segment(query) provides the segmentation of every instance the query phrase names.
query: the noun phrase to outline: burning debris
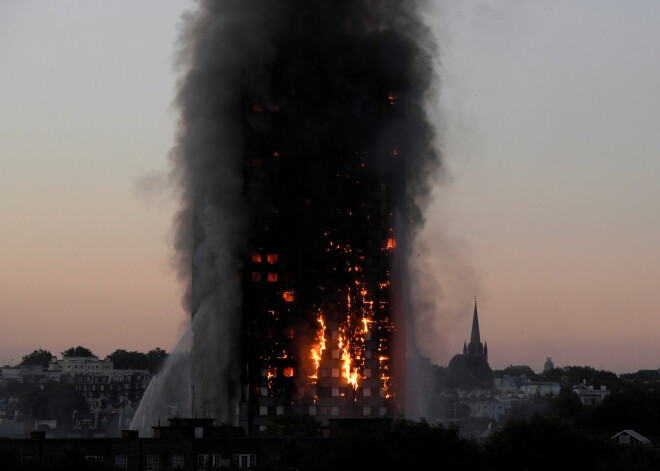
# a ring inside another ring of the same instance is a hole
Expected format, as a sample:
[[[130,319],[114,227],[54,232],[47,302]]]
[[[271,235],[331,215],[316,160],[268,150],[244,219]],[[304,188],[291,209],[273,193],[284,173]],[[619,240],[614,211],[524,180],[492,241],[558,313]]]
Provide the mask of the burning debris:
[[[432,42],[414,2],[393,0],[255,0],[202,0],[186,31],[183,42],[190,61],[178,98],[182,118],[174,165],[185,202],[179,217],[177,250],[182,276],[192,281],[188,299],[193,317],[192,378],[199,400],[216,403],[215,419],[234,420],[237,409],[243,426],[252,431],[264,425],[270,415],[301,411],[323,417],[381,417],[400,412],[393,334],[405,328],[405,316],[394,303],[405,306],[406,290],[396,272],[405,273],[405,257],[414,231],[422,221],[420,205],[430,189],[429,177],[440,163],[432,144],[433,134],[424,109],[424,99],[433,79]]]

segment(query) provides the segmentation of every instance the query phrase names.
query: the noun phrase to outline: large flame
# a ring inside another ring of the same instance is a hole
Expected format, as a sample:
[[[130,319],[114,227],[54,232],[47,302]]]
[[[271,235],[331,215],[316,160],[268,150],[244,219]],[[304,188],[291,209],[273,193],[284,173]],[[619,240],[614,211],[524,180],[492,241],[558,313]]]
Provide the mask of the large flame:
[[[359,262],[364,261],[364,256],[355,253],[349,245],[342,245],[329,241],[328,251],[337,251],[345,261],[344,269],[354,278],[345,289],[345,304],[336,307],[333,312],[343,312],[343,318],[335,319],[337,323],[336,344],[342,380],[356,391],[365,377],[365,356],[366,342],[370,339],[372,334],[382,329],[392,331],[391,323],[387,318],[377,321],[374,309],[374,302],[370,294],[363,273],[363,269]],[[310,358],[313,362],[310,378],[313,384],[318,381],[319,371],[327,345],[326,336],[327,326],[323,311],[319,308],[315,341],[310,347]],[[378,351],[379,377],[387,398],[391,396],[389,389],[389,357],[384,354],[386,347],[383,336],[379,335]],[[380,290],[389,289],[389,281],[376,285]],[[379,309],[385,309],[382,300],[379,304]],[[388,241],[388,248],[395,248]]]

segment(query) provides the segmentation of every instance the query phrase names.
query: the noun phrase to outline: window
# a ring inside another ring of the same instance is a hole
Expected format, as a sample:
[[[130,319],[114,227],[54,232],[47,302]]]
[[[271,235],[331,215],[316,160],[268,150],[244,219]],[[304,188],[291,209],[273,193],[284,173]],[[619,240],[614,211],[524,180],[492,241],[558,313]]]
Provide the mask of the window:
[[[252,281],[255,282],[260,282],[261,280],[261,273],[259,272],[252,272]]]
[[[379,415],[384,416],[387,414],[387,408],[385,407],[380,407],[379,410]]]
[[[363,396],[368,397],[372,396],[371,395],[371,388],[369,387],[364,387],[363,390]]]
[[[315,416],[316,414],[316,407],[314,406],[310,406],[308,410],[308,414],[311,416]]]
[[[127,455],[116,455],[115,457],[114,464],[115,468],[127,470],[125,469],[128,469],[127,464],[128,460],[127,459]]]
[[[171,465],[172,469],[183,469],[184,467],[184,455],[182,454],[176,454],[172,455]]]
[[[278,259],[278,254],[269,254],[268,253],[267,258],[268,263],[272,264],[277,263]]]
[[[157,471],[159,468],[159,456],[157,455],[147,455],[146,460],[146,471]]]
[[[283,415],[284,415],[284,407],[282,406],[277,406],[276,409],[276,415],[280,416]]]
[[[87,455],[86,454],[85,459],[92,461],[103,462],[103,456],[101,455]]]
[[[213,464],[214,468],[224,467],[228,467],[230,463],[228,459],[224,460],[222,459],[220,454],[214,454],[213,457]]]
[[[256,466],[256,454],[234,454],[233,457],[233,462],[236,467],[243,469],[248,469],[252,468]]]
[[[289,302],[293,302],[295,298],[294,293],[293,291],[284,291],[282,296],[283,296],[284,301]]]
[[[293,367],[287,367],[283,368],[283,375],[286,377],[293,377],[294,373],[294,371]]]
[[[337,406],[332,406],[331,409],[331,415],[334,416],[338,416],[339,414],[339,407]]]
[[[367,406],[364,406],[363,409],[363,416],[367,416],[371,415],[371,407]]]
[[[268,415],[268,407],[266,406],[260,406],[260,414],[261,416],[265,416]]]
[[[337,368],[332,368],[331,372],[331,376],[334,377],[339,377],[339,369]]]
[[[339,395],[339,388],[337,387],[333,387],[331,391],[331,395],[334,397],[338,397]]]
[[[256,263],[260,263],[261,261],[261,254],[257,253],[253,253],[252,256],[252,262]]]
[[[269,282],[277,282],[277,277],[278,277],[277,273],[271,273],[269,272],[267,276],[268,283]]]

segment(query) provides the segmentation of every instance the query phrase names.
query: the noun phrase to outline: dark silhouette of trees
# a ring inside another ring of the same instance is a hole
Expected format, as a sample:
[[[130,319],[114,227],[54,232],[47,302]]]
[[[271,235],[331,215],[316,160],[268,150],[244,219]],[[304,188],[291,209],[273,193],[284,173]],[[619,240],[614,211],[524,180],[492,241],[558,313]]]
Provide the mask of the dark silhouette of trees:
[[[49,363],[53,357],[50,351],[46,350],[40,348],[33,351],[33,352],[22,357],[22,361],[19,365],[40,365],[44,367],[48,367]]]
[[[615,391],[619,389],[619,380],[616,374],[612,372],[603,370],[597,370],[588,366],[566,366],[568,367],[555,368],[542,373],[541,376],[544,381],[563,382],[573,384],[583,383],[583,381],[596,387],[603,385],[607,387],[607,389]]]
[[[532,469],[541,471],[563,469],[637,470],[657,470],[660,462],[657,451],[649,447],[619,447],[586,430],[580,428],[570,421],[537,414],[528,419],[511,422],[491,436],[483,448],[486,461],[492,470],[520,471]]]
[[[502,370],[498,370],[494,371],[494,377],[501,377],[507,375],[513,377],[525,376],[532,381],[536,381],[541,377],[532,370],[532,368],[526,365],[511,365]]]
[[[445,381],[445,386],[451,388],[474,389],[490,389],[493,385],[493,372],[484,357],[471,357],[460,354],[454,356],[451,360],[446,370]]]
[[[63,357],[91,357],[95,356],[90,349],[80,346],[72,347],[62,352]]]
[[[168,356],[166,351],[158,347],[155,348],[146,353],[147,359],[147,368],[153,373],[158,372],[163,365]]]
[[[335,437],[328,439],[292,439],[280,450],[280,463],[304,471],[309,470],[334,471],[339,469],[347,471],[371,469],[382,471],[397,471],[409,469],[466,469],[478,471],[487,469],[478,445],[473,441],[460,438],[456,428],[430,425],[423,420],[419,422],[404,420],[395,421],[390,431],[378,423],[362,423],[358,428],[340,431]]]
[[[121,349],[116,350],[108,356],[113,362],[114,369],[135,369],[148,370],[154,373],[159,371],[168,355],[166,351],[157,347],[146,353],[135,351],[128,351]]]

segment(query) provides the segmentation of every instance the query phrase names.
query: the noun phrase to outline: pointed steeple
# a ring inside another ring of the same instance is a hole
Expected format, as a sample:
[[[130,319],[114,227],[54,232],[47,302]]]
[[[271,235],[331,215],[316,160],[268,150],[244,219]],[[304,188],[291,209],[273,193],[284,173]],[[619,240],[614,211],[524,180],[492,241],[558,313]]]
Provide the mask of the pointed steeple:
[[[475,301],[473,317],[473,322],[472,327],[470,344],[477,346],[481,343],[480,340],[480,336],[478,320],[477,305],[476,296]]]

